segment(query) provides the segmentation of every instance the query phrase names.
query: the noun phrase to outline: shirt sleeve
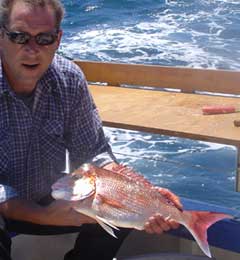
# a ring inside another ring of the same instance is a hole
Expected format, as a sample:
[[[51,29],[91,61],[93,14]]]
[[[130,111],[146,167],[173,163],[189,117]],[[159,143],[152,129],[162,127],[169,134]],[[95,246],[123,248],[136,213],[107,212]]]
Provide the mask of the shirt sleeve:
[[[10,185],[7,177],[10,171],[11,171],[8,166],[8,159],[9,155],[6,150],[7,150],[11,149],[9,144],[8,142],[5,142],[1,144],[0,149],[0,155],[1,153],[0,160],[0,203],[2,203],[14,197],[18,196],[18,194],[16,190]],[[6,137],[5,136],[1,136],[2,140],[4,140],[6,141]],[[3,148],[4,146],[4,150]]]
[[[94,157],[92,161],[91,162],[95,165],[99,167],[103,167],[108,164],[112,162],[114,162],[118,163],[117,159],[113,153],[111,147],[109,147],[109,150],[108,148],[107,152],[102,153]]]
[[[14,197],[17,197],[18,195],[16,191],[11,187],[6,185],[0,184],[0,203],[2,203]]]
[[[94,157],[100,154],[108,153],[111,149],[103,131],[102,122],[99,116],[98,111],[95,105],[92,97],[88,89],[87,83],[84,77],[83,77],[78,80],[78,83],[74,97],[74,103],[71,109],[71,114],[70,112],[71,119],[67,128],[67,148],[69,151],[70,165],[71,170],[75,169],[84,163],[92,161]],[[99,157],[94,160],[97,161]],[[104,158],[104,155],[101,157]]]

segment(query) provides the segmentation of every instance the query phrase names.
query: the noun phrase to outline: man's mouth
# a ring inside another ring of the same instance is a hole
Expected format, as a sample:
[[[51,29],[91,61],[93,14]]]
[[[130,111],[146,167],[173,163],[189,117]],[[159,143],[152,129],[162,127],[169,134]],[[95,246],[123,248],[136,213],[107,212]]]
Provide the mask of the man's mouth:
[[[30,69],[34,69],[38,67],[40,65],[38,64],[22,64],[25,68]]]

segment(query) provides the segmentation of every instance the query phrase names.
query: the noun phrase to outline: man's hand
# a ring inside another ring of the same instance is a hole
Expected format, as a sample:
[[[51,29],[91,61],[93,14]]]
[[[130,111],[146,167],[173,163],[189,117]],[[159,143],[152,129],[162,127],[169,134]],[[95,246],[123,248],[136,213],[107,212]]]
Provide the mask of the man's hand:
[[[171,229],[177,229],[179,226],[179,224],[175,221],[171,219],[167,218],[164,219],[160,214],[155,214],[154,216],[150,217],[148,221],[146,222],[144,227],[146,232],[151,234],[156,233],[156,234],[160,234]]]
[[[160,234],[171,229],[176,229],[179,227],[179,223],[178,223],[170,218],[168,217],[164,219],[164,217],[160,214],[155,214],[154,216],[150,217],[148,221],[146,222],[144,227],[146,232],[151,234],[155,233]],[[167,199],[176,207],[180,210],[182,210],[183,207],[178,197],[167,189],[163,188],[158,188],[158,192],[159,192]]]

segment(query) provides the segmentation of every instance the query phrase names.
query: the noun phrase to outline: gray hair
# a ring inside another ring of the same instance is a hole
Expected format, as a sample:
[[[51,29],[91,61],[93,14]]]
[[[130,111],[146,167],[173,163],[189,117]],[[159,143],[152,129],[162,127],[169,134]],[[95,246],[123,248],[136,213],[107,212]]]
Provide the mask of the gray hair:
[[[55,14],[56,26],[57,29],[61,28],[60,27],[60,25],[64,15],[64,8],[60,0],[19,0],[27,4],[32,7],[41,7],[50,6],[53,10]],[[8,25],[9,21],[9,18],[13,4],[17,1],[20,1],[18,0],[0,0],[0,27],[5,26],[3,25]]]

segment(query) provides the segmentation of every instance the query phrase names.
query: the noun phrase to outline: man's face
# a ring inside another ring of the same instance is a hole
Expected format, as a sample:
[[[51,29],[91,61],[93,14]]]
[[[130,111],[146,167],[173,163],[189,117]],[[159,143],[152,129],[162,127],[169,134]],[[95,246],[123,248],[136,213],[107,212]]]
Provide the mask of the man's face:
[[[53,44],[47,45],[39,45],[36,43],[34,38],[32,38],[25,44],[17,44],[10,41],[5,31],[3,29],[2,37],[0,37],[0,51],[4,70],[7,76],[7,78],[12,88],[17,92],[31,92],[34,88],[37,82],[47,69],[50,64],[59,45],[62,33],[59,31],[57,39]],[[29,6],[21,1],[15,1],[12,8],[9,19],[9,23],[6,27],[8,31],[15,31],[28,33],[32,36],[38,35],[40,33],[51,32],[55,30],[55,18],[54,11],[49,7],[41,8],[43,7],[37,7],[33,8]]]

